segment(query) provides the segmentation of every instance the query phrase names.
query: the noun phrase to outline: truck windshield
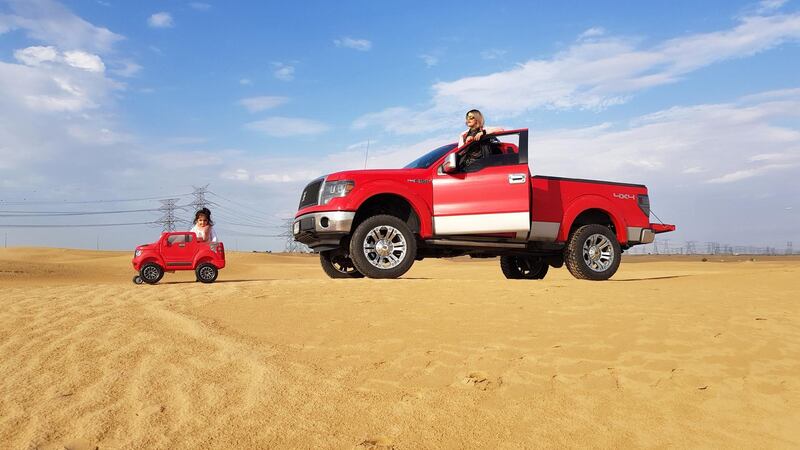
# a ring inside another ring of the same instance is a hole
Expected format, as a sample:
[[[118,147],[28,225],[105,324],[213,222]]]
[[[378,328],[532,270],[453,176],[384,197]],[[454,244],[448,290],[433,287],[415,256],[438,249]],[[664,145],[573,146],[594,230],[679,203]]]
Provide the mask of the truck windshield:
[[[413,161],[404,167],[408,169],[413,168],[427,168],[434,163],[445,154],[456,147],[456,144],[449,144],[444,146],[437,148],[429,152],[417,159]]]

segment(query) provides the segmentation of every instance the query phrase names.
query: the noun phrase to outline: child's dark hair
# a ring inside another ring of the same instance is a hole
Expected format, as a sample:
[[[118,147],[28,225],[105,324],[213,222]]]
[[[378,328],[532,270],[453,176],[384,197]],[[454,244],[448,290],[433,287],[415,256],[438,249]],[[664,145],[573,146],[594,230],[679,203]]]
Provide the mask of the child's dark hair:
[[[195,215],[194,222],[192,222],[196,224],[198,219],[201,214],[206,216],[208,223],[209,226],[213,226],[213,222],[211,218],[211,213],[209,209],[204,207],[197,211]]]

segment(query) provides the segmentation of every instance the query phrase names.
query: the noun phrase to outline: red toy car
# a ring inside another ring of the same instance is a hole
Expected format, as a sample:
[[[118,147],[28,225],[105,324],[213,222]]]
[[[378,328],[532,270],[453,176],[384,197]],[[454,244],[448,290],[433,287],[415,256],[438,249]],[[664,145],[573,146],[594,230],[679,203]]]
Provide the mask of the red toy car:
[[[132,262],[134,269],[139,272],[133,279],[134,283],[139,284],[146,283],[155,285],[163,276],[164,272],[173,272],[177,270],[194,270],[198,281],[205,283],[212,283],[217,279],[219,269],[225,268],[225,255],[223,242],[198,242],[195,232],[163,232],[158,242],[139,246],[136,248]]]

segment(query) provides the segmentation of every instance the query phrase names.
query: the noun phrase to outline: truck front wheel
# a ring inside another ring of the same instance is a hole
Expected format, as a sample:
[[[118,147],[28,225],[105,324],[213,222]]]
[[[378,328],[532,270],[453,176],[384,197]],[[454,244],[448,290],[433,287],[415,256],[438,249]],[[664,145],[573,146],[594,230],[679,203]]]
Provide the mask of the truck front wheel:
[[[158,264],[152,263],[148,263],[143,265],[140,269],[139,275],[143,282],[150,284],[156,284],[162,278],[164,274],[164,270]]]
[[[597,224],[583,225],[573,232],[564,251],[565,264],[570,272],[575,278],[593,280],[606,280],[613,276],[619,267],[621,256],[621,248],[614,233],[608,227]]]
[[[514,255],[512,256],[501,256],[500,262],[501,270],[507,279],[543,279],[547,273],[549,268],[548,264],[540,258],[536,258],[527,256]]]
[[[337,249],[320,252],[320,263],[325,273],[331,278],[362,278],[365,276],[356,269],[351,259],[343,249]]]
[[[415,260],[417,248],[415,236],[406,223],[397,217],[389,215],[377,215],[364,220],[356,229],[352,236],[350,244],[350,257],[356,269],[361,273],[370,278],[395,278],[399,277],[408,271]]]

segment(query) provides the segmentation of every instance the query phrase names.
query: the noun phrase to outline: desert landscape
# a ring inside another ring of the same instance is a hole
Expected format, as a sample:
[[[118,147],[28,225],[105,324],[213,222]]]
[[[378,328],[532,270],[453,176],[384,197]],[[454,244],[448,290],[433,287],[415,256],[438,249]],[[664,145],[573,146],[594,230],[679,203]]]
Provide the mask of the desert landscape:
[[[800,307],[800,259],[787,257],[722,259],[628,257],[610,282],[575,281],[565,269],[553,269],[543,281],[504,280],[497,260],[424,260],[399,280],[329,280],[314,255],[232,253],[216,284],[195,283],[193,273],[167,274],[157,286],[132,284],[131,253],[37,248],[10,248],[0,250],[0,436],[3,448],[79,449],[112,448],[390,448],[674,447],[797,448],[800,444]]]

